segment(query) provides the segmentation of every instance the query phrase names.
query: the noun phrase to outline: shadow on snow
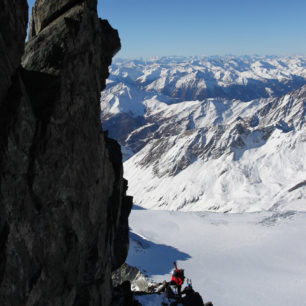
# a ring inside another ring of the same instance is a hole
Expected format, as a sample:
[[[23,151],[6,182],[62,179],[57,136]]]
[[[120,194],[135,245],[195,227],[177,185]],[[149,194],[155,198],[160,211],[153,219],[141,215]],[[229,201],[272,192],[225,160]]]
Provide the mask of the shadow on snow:
[[[133,204],[132,209],[135,210],[146,210],[146,208]]]
[[[186,260],[192,257],[186,253],[182,252],[175,248],[171,246],[156,243],[149,241],[142,237],[130,231],[130,247],[129,254],[127,259],[127,263],[138,268],[142,271],[149,277],[156,275],[161,275],[168,274],[173,268],[173,262],[179,260]]]

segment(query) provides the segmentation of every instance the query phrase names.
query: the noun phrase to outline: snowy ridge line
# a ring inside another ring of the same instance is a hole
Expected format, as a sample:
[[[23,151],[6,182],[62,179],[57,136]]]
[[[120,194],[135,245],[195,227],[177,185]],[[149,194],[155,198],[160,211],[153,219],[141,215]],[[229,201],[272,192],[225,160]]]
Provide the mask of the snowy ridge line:
[[[134,196],[135,204],[148,208],[158,209],[230,212],[248,212],[266,210],[306,210],[305,185],[292,189],[296,185],[305,180],[306,168],[304,161],[306,141],[305,121],[306,117],[306,90],[305,79],[305,58],[301,57],[282,58],[276,57],[226,57],[224,58],[169,58],[155,59],[150,62],[138,61],[118,61],[114,64],[110,83],[101,96],[102,122],[104,129],[108,129],[111,137],[118,139],[122,146],[125,162],[125,176],[129,182],[129,190]],[[248,87],[232,87],[233,91],[211,91],[216,97],[200,99],[199,82],[204,82],[213,86],[223,86],[221,81],[224,76],[214,73],[221,70],[233,72],[232,82],[242,73],[250,75],[256,73],[257,82],[248,79]],[[208,75],[215,80],[210,81],[197,72],[204,69],[215,72]],[[229,98],[241,94],[246,100],[254,94],[257,98],[246,101]],[[265,90],[261,91],[257,81],[263,82]],[[270,79],[280,75],[277,82]],[[189,94],[192,99],[184,100]],[[160,87],[153,87],[158,83]]]
[[[201,99],[211,97],[215,97],[234,98],[246,101],[256,98],[265,97],[278,96],[305,84],[306,72],[306,57],[270,57],[247,56],[243,57],[217,57],[191,58],[185,57],[177,58],[174,62],[172,58],[168,58],[156,59],[151,61],[131,60],[130,61],[118,60],[112,65],[110,78],[112,82],[125,84],[129,86],[135,86],[145,92],[151,92],[181,99]]]
[[[304,160],[306,149],[305,112],[305,87],[278,99],[263,99],[247,102],[216,100],[191,103],[187,102],[169,106],[163,103],[159,106],[154,105],[149,118],[157,127],[156,131],[145,136],[139,135],[138,140],[146,143],[142,149],[125,162],[125,175],[129,180],[132,193],[136,204],[147,208],[181,210],[210,210],[226,212],[260,211],[278,208],[282,210],[290,209],[305,210],[305,185],[288,193],[289,189],[305,179],[306,171]]]
[[[173,58],[164,58],[151,61],[129,60],[116,60],[112,66],[107,88],[102,95],[101,102],[103,101],[102,113],[107,113],[130,112],[134,115],[142,115],[144,110],[140,103],[157,95],[162,100],[168,99],[167,103],[173,103],[176,99],[181,101],[221,97],[228,99],[235,99],[247,101],[257,98],[265,98],[282,95],[299,87],[306,84],[306,57],[249,57],[212,57],[195,59],[186,57],[178,58],[173,63]],[[120,104],[118,99],[120,96]]]

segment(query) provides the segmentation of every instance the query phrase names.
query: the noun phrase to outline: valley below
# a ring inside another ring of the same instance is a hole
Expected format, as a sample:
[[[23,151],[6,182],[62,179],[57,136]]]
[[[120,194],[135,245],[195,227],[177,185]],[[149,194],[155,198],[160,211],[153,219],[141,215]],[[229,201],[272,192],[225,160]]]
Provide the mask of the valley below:
[[[205,301],[211,300],[217,306],[234,306],[241,305],[246,306],[263,305],[267,306],[304,305],[306,298],[306,261],[306,213],[290,211],[282,213],[268,212],[233,214],[226,214],[206,212],[185,212],[137,209],[133,208],[130,218],[130,248],[127,263],[138,268],[146,274],[149,279],[155,282],[170,281],[172,264],[176,259],[179,267],[185,269],[185,276],[191,279],[194,289],[199,292]]]
[[[167,57],[148,60],[118,60],[113,64],[107,86],[101,97],[101,116],[103,128],[108,130],[110,135],[120,142],[124,159],[124,175],[128,182],[129,194],[133,195],[134,205],[130,218],[130,247],[127,263],[139,269],[152,282],[169,281],[174,260],[183,269],[205,301],[211,300],[216,306],[304,305],[306,298],[306,243],[306,132],[305,128],[306,110],[306,62],[304,57],[262,57],[256,56],[230,57],[201,58]]]
[[[162,58],[150,61],[131,60],[129,61],[119,60],[113,64],[107,86],[101,97],[101,115],[103,128],[108,130],[110,136],[118,140],[122,147],[125,175],[129,182],[129,192],[133,195],[135,204],[147,208],[184,211],[251,212],[266,210],[276,211],[297,210],[306,211],[306,166],[305,162],[306,142],[305,122],[306,118],[306,62],[304,58],[255,57],[169,58]],[[260,90],[264,85],[265,91]]]

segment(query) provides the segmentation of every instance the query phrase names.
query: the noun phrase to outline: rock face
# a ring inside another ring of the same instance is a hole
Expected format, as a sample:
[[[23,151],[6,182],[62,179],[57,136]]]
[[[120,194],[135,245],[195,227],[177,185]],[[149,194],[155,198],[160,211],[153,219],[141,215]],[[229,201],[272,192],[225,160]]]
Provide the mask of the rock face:
[[[4,29],[1,14],[0,47],[5,56],[0,56],[1,77],[0,100],[0,254],[0,305],[109,305],[111,301],[111,273],[125,261],[128,249],[128,217],[133,200],[126,196],[127,182],[123,179],[120,146],[102,131],[99,116],[99,92],[104,89],[110,63],[113,56],[121,47],[117,31],[113,30],[108,22],[97,17],[96,0],[76,1],[37,0],[32,12],[29,38],[20,68],[20,62],[25,38],[27,18],[27,1],[4,0],[4,14],[9,20]]]
[[[112,273],[112,279],[114,288],[115,287],[121,285],[123,282],[128,281],[131,283],[131,290],[136,291],[148,291],[149,286],[153,285],[152,284],[148,279],[138,268],[131,266],[126,263],[124,263],[121,267]]]
[[[20,64],[20,58],[24,50],[24,44],[26,32],[27,18],[27,12],[28,8],[26,0],[12,0],[10,1],[5,1],[1,4],[0,19],[0,93],[0,101],[2,101],[7,91],[11,84],[11,77],[14,73],[16,69]]]

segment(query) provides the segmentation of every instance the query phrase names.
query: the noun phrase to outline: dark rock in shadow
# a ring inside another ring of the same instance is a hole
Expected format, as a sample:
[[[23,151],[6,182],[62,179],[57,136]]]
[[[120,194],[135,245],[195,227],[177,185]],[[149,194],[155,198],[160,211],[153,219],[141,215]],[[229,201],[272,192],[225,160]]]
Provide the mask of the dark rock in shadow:
[[[105,84],[112,58],[121,47],[118,32],[111,27],[107,21],[98,19],[95,0],[37,0],[32,11],[28,42],[24,48],[28,12],[26,0],[3,0],[0,22],[0,81],[0,296],[0,306],[25,305],[110,305],[112,296],[111,272],[124,263],[128,252],[129,242],[128,216],[132,206],[132,198],[126,196],[127,181],[123,179],[122,157],[119,145],[101,130],[99,98]]]

